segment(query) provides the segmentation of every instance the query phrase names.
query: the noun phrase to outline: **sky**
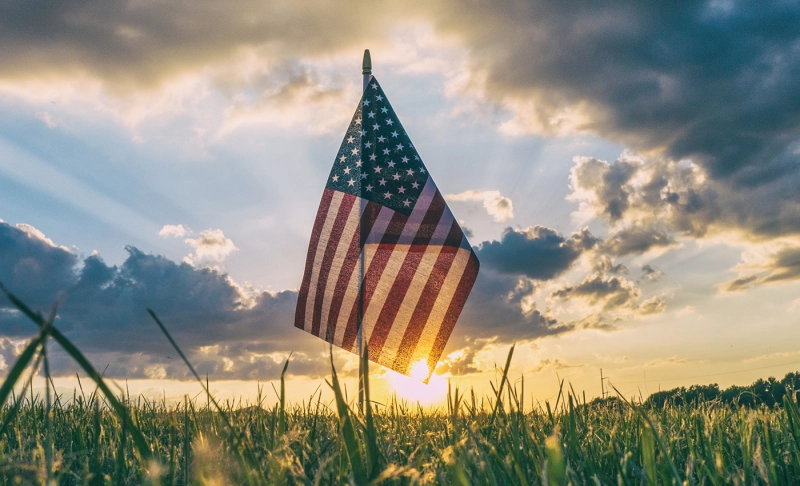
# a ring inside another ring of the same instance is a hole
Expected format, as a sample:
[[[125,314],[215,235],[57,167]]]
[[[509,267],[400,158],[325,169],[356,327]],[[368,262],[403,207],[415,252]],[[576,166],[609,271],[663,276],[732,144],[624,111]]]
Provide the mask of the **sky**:
[[[374,73],[481,260],[481,272],[428,389],[375,366],[372,371],[375,393],[440,401],[448,382],[485,393],[515,342],[511,374],[534,402],[554,399],[562,379],[591,398],[602,393],[600,373],[624,395],[644,397],[655,391],[698,383],[739,384],[800,369],[800,30],[800,5],[794,2],[569,2],[283,2],[107,2],[90,0],[74,2],[10,1],[0,6],[0,282],[29,305],[46,310],[59,299],[57,325],[106,375],[142,394],[175,398],[200,391],[146,312],[149,307],[159,315],[196,367],[223,396],[252,396],[259,385],[276,381],[290,352],[291,397],[306,400],[331,372],[326,343],[292,326],[312,225],[329,170],[360,97],[362,51],[370,48]],[[0,368],[7,370],[35,329],[4,298],[0,300]],[[75,385],[75,364],[54,349],[51,367],[64,390]],[[337,369],[352,379],[357,368],[354,355],[334,350]]]

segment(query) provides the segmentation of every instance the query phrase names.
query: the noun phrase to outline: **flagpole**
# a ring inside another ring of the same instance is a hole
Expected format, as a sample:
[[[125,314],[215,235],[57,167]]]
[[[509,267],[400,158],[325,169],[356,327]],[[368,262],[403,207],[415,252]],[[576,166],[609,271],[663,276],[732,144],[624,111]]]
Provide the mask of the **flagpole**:
[[[359,270],[360,276],[359,280],[358,311],[357,319],[358,323],[358,333],[357,337],[359,361],[359,379],[358,386],[359,412],[364,413],[364,392],[363,359],[364,351],[363,330],[364,294],[363,290],[364,282],[364,263],[365,253],[363,244],[365,241],[364,235],[360,232],[364,231],[359,223],[359,234],[362,244],[360,254],[360,259]],[[372,69],[371,58],[369,50],[365,49],[362,62],[363,87],[362,96],[366,90],[372,77]],[[359,198],[359,205],[364,204],[364,198]],[[361,155],[363,163],[364,152],[362,145]],[[362,206],[359,214],[363,214],[364,207]]]

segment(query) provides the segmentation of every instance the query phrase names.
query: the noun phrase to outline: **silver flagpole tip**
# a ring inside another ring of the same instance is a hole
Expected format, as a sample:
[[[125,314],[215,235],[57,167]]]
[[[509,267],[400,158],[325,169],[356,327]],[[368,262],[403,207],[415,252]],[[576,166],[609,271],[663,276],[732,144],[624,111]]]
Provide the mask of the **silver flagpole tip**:
[[[372,73],[372,67],[370,54],[369,49],[365,49],[363,57],[362,66],[362,75],[368,75]]]

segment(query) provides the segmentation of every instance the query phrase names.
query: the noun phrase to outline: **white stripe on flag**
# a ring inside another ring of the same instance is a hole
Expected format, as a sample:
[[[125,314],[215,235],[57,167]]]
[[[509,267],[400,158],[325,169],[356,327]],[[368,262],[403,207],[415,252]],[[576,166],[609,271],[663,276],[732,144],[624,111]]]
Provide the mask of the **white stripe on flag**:
[[[315,304],[319,274],[324,256],[332,230],[344,193],[338,191],[334,191],[333,195],[320,236],[316,251],[312,273],[310,281],[305,313],[304,328],[305,332],[312,332],[314,302]]]
[[[325,288],[320,318],[319,337],[325,339],[327,335],[328,321],[328,317],[331,303],[335,293],[335,289],[341,269],[345,261],[345,258],[351,243],[352,239],[358,237],[360,209],[361,205],[357,199],[352,206],[349,213],[341,236],[338,243],[327,280],[324,284]]]

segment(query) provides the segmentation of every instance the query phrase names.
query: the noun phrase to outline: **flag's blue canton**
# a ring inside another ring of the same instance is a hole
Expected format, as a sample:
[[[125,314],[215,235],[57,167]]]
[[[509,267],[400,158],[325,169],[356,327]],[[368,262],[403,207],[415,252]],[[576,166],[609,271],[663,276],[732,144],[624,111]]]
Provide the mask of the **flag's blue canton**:
[[[428,177],[427,170],[396,115],[378,82],[373,78],[364,93],[339,150],[326,187],[335,190],[355,195],[390,208],[405,215],[410,215]]]

